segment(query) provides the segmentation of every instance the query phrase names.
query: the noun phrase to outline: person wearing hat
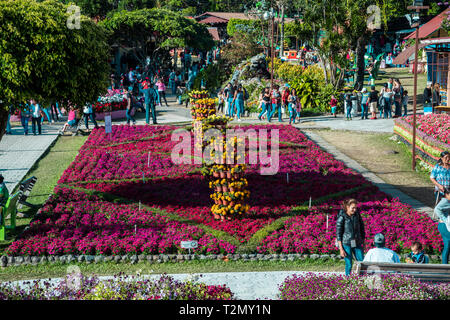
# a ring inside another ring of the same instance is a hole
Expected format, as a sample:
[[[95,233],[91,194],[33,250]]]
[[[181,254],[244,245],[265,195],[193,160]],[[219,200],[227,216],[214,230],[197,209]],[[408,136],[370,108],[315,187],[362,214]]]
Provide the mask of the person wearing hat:
[[[361,107],[361,120],[368,119],[368,102],[370,93],[368,93],[366,88],[362,88],[361,93],[361,103],[360,101]]]
[[[442,252],[442,264],[448,264],[448,260],[450,249],[450,216],[449,218],[450,210],[450,188],[444,188],[443,197],[437,206],[435,207],[434,212],[439,219],[438,230],[441,234],[444,244],[444,248]]]
[[[354,199],[348,199],[342,203],[342,209],[338,214],[336,222],[336,239],[340,254],[345,260],[345,274],[350,275],[352,267],[352,256],[354,255],[357,261],[362,261],[364,258],[364,253],[365,230],[364,223],[360,214],[357,209],[358,202]]]
[[[443,196],[444,188],[450,188],[450,153],[447,151],[445,151],[440,154],[440,158],[430,174],[430,179],[435,186],[435,194],[436,200],[435,204],[437,204],[442,196]]]
[[[391,263],[400,263],[400,258],[398,254],[392,250],[385,247],[385,236],[381,233],[377,233],[374,238],[374,242],[375,248],[370,249],[365,255],[364,262],[370,262]]]

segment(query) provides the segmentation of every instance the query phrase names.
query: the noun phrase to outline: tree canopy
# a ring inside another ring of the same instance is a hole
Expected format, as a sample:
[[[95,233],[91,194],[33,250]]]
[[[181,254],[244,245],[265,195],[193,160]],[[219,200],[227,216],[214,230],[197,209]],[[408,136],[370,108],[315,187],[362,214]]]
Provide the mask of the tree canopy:
[[[125,11],[115,12],[99,23],[107,29],[110,33],[110,43],[117,43],[128,47],[135,48],[139,59],[143,61],[146,55],[154,53],[161,49],[166,49],[188,47],[204,50],[209,50],[214,46],[214,42],[206,27],[198,23],[194,20],[183,17],[181,14],[165,9],[143,9],[132,11]]]
[[[0,78],[0,133],[3,134],[6,121],[4,117],[9,105],[24,102],[32,98],[42,103],[67,99],[77,104],[83,104],[97,99],[98,95],[106,89],[110,67],[108,63],[109,49],[104,29],[85,16],[80,16],[80,28],[69,28],[68,24],[73,18],[66,5],[54,0],[39,2],[32,0],[1,0],[0,5]]]

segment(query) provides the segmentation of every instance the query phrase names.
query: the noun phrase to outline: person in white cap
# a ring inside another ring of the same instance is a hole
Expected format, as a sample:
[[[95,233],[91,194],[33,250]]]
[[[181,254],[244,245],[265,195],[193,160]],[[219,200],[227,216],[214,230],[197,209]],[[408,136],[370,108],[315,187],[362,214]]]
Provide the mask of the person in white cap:
[[[385,238],[383,234],[379,233],[374,236],[374,242],[375,248],[370,249],[365,256],[363,261],[368,262],[393,263],[400,263],[400,258],[397,253],[392,250],[385,247]]]

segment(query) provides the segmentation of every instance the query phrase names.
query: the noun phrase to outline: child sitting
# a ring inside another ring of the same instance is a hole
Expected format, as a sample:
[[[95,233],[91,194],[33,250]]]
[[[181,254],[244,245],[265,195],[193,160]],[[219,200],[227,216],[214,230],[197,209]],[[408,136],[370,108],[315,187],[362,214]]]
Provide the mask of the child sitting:
[[[429,259],[428,258],[423,251],[423,248],[421,243],[417,241],[413,243],[411,247],[411,252],[406,259],[407,264],[408,263],[419,263],[424,264],[430,262],[428,261]]]

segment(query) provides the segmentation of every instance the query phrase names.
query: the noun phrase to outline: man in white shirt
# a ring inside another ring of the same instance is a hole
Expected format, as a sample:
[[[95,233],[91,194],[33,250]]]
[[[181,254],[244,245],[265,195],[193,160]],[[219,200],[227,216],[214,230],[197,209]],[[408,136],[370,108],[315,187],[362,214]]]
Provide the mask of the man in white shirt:
[[[400,263],[400,258],[397,253],[392,250],[385,247],[385,238],[383,234],[379,233],[374,236],[374,244],[376,248],[370,249],[365,256],[363,261],[368,262],[393,263]]]
[[[39,104],[33,99],[30,102],[31,109],[32,115],[32,130],[34,135],[36,135],[36,125],[38,130],[37,130],[39,135],[41,135],[41,109]]]

